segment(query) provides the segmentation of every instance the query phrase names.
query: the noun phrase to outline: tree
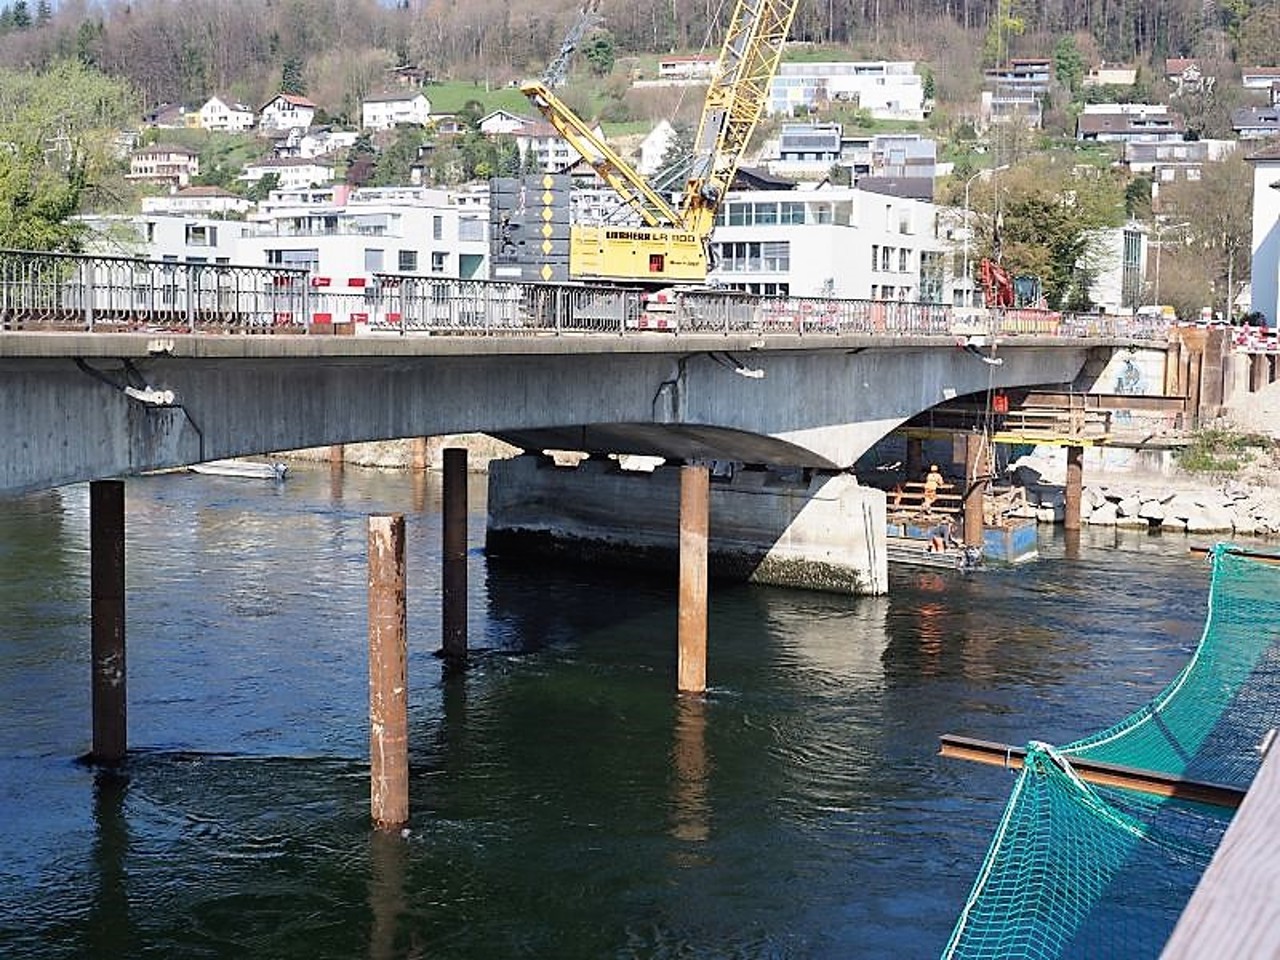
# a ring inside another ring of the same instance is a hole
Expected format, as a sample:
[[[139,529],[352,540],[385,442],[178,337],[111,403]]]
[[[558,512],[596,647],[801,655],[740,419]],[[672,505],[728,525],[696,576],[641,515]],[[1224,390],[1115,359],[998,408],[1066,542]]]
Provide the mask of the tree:
[[[1069,93],[1073,101],[1081,89],[1085,69],[1085,62],[1073,36],[1068,35],[1060,38],[1055,45],[1053,50],[1054,72],[1056,79]]]
[[[44,73],[0,71],[0,142],[7,148],[0,151],[0,247],[76,250],[83,227],[71,218],[78,211],[85,196],[99,190],[101,178],[116,165],[116,137],[140,109],[135,95],[127,85],[108,78],[75,61],[56,64]]]
[[[303,64],[301,58],[296,56],[292,56],[285,59],[282,68],[282,75],[280,91],[287,94],[296,95],[303,95],[307,92],[303,72]]]
[[[13,27],[18,30],[26,30],[30,28],[32,24],[31,15],[26,0],[16,0],[12,7],[12,19]]]
[[[374,171],[367,183],[371,186],[389,186],[406,185],[410,183],[413,167],[418,161],[420,149],[426,136],[420,127],[401,127],[396,130],[394,139],[378,155]]]
[[[1018,13],[1016,0],[998,0],[997,9],[989,24],[983,47],[983,62],[989,66],[997,67],[1008,57],[1008,36],[1021,36],[1026,28],[1026,22]]]
[[[52,9],[49,0],[38,0],[35,20],[36,26],[41,27],[46,25],[52,21]]]
[[[1056,163],[1052,157],[1036,155],[1014,168],[972,185],[970,208],[974,214],[976,233],[975,257],[995,258],[1012,275],[1030,275],[1040,279],[1048,305],[1055,309],[1085,306],[1090,280],[1101,269],[1098,230],[1124,222],[1124,193],[1120,178],[1108,171]]]
[[[601,30],[594,33],[583,42],[582,53],[584,58],[590,66],[591,72],[596,76],[606,76],[612,72],[615,63],[616,53],[612,36],[606,31]]]
[[[267,199],[272,191],[278,188],[280,180],[279,174],[273,173],[267,173],[257,180],[250,184],[246,191],[246,196],[257,203]]]
[[[1214,291],[1213,304],[1226,317],[1233,317],[1233,304],[1239,285],[1248,278],[1251,256],[1253,175],[1249,163],[1237,151],[1222,162],[1206,165],[1199,180],[1179,182],[1164,189],[1161,194],[1162,210],[1168,217],[1186,222],[1188,242],[1210,268]]]

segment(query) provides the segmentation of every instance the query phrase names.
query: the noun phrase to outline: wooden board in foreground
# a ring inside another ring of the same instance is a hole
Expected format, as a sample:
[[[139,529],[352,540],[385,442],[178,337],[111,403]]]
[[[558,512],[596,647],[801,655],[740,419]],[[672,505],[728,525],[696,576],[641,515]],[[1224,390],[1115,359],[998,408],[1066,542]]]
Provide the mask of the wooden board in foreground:
[[[1182,914],[1161,956],[1161,960],[1187,960],[1210,957],[1280,957],[1280,832],[1275,829],[1280,791],[1280,750],[1270,750],[1266,756],[1243,804],[1234,816],[1218,848]]]
[[[1091,783],[1229,808],[1239,807],[1246,792],[1234,787],[1191,780],[1152,771],[1068,757],[1072,768],[1082,780]],[[1026,749],[1010,745],[947,734],[941,737],[940,755],[1014,769],[1022,769]]]

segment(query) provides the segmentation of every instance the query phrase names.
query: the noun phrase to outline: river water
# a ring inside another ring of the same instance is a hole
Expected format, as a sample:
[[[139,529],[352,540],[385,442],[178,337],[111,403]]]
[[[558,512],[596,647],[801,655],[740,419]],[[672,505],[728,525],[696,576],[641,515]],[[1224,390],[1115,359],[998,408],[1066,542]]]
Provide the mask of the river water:
[[[75,763],[89,745],[88,486],[76,486],[0,503],[0,950],[1,958],[890,958],[939,956],[982,860],[1013,780],[1009,772],[936,757],[938,735],[949,732],[1020,744],[1035,738],[1061,743],[1113,723],[1173,677],[1197,642],[1204,617],[1209,568],[1188,556],[1185,539],[1087,530],[1069,549],[1061,534],[1043,533],[1038,563],[971,574],[892,571],[890,597],[851,598],[760,587],[711,585],[707,700],[682,703],[674,694],[675,584],[589,569],[506,564],[483,556],[484,478],[471,482],[469,597],[471,661],[465,674],[444,673],[440,660],[440,477],[298,465],[283,485],[179,473],[126,483],[130,758],[122,776]],[[406,513],[410,647],[411,824],[405,837],[369,829],[366,592],[367,515]],[[1155,955],[1189,890],[1171,891],[1168,915],[1150,919]]]

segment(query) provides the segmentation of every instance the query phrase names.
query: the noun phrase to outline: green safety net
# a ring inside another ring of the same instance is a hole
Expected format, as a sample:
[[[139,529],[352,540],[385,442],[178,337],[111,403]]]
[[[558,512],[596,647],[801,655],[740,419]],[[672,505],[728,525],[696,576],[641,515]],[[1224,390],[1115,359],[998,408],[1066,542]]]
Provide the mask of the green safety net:
[[[1221,544],[1210,553],[1213,570],[1205,629],[1191,661],[1163,691],[1138,711],[1106,730],[1059,748],[1033,741],[985,860],[943,955],[948,958],[1158,957],[1175,919],[1179,908],[1215,851],[1230,818],[1230,811],[1118,789],[1085,784],[1071,767],[1071,758],[1083,758],[1245,789],[1261,764],[1259,745],[1276,723],[1280,700],[1280,620],[1272,613],[1280,588],[1280,567],[1248,559]]]

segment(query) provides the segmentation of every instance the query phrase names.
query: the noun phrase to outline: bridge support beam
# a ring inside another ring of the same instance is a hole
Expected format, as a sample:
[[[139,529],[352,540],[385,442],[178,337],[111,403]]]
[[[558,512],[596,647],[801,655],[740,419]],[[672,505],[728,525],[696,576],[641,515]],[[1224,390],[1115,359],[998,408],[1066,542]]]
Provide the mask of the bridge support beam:
[[[984,541],[984,518],[983,509],[987,480],[982,475],[981,457],[985,440],[980,434],[970,433],[965,438],[965,474],[963,500],[963,539],[966,546],[980,547]]]
[[[407,622],[405,559],[405,527],[403,515],[370,516],[368,523],[369,596],[368,600],[371,815],[375,825],[383,829],[399,827],[408,821]]]
[[[684,465],[680,472],[679,546],[678,687],[680,693],[703,694],[706,688],[709,503],[709,468],[705,465]]]
[[[467,652],[467,449],[459,447],[450,447],[443,451],[443,491],[442,636],[442,656],[452,660],[464,660]]]
[[[90,483],[90,546],[92,705],[92,745],[89,759],[95,763],[116,764],[124,760],[127,748],[127,703],[125,625],[125,546],[124,483],[118,479]]]
[[[1080,446],[1068,446],[1064,506],[1064,531],[1079,531],[1081,527],[1081,510],[1083,483],[1083,466],[1084,448]]]

